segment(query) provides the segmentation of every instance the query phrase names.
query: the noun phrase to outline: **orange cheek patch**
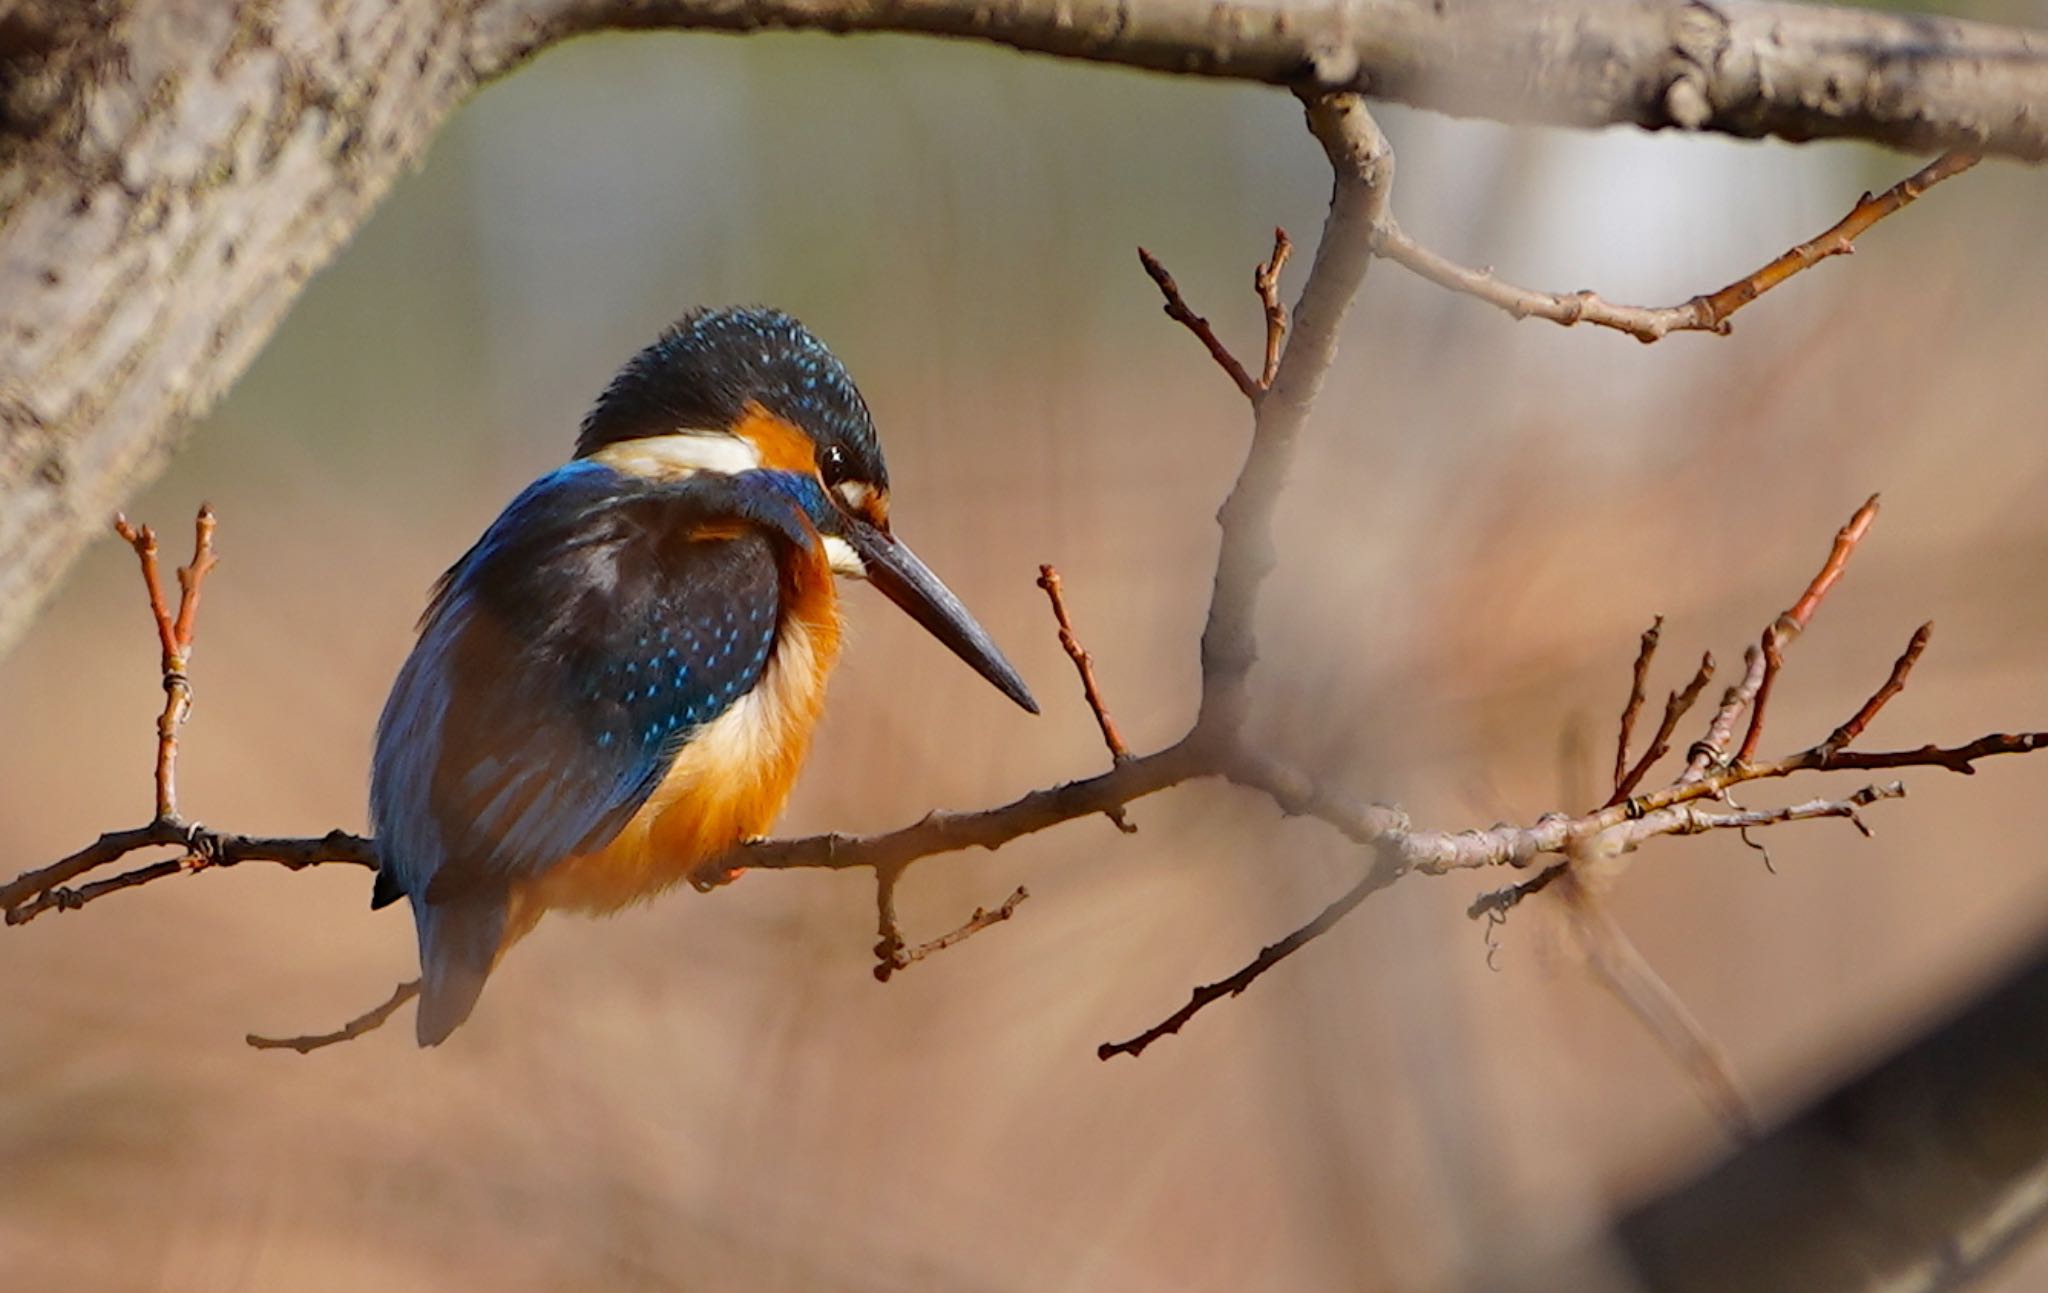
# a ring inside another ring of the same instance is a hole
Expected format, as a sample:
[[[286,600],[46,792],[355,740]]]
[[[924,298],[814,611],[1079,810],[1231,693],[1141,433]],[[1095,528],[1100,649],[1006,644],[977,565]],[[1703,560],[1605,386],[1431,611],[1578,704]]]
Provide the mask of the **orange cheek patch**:
[[[688,539],[693,542],[712,542],[725,541],[737,538],[749,532],[752,527],[743,522],[733,521],[710,521],[697,526],[688,532]]]
[[[735,429],[736,433],[755,446],[764,467],[815,475],[817,471],[814,443],[808,434],[756,403],[749,403]]]

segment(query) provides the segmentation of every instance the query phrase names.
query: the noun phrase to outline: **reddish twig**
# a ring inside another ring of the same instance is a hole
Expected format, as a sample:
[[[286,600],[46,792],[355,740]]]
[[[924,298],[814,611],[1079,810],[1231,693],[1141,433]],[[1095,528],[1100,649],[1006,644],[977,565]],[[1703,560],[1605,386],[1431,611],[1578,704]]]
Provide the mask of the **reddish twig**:
[[[1709,767],[1723,761],[1738,718],[1759,693],[1771,668],[1768,641],[1774,633],[1779,651],[1803,633],[1822,601],[1835,585],[1877,515],[1880,499],[1874,493],[1837,533],[1825,562],[1793,605],[1765,631],[1766,642],[1746,651],[1743,679],[1728,689],[1706,736],[1692,747],[1681,782],[1694,782],[1705,776]],[[1761,734],[1757,724],[1752,721],[1751,732]]]
[[[178,732],[191,711],[191,690],[188,667],[200,590],[204,577],[216,563],[211,542],[215,523],[210,507],[202,506],[197,515],[193,561],[176,572],[181,590],[179,607],[174,614],[169,607],[160,577],[156,536],[150,526],[135,528],[122,516],[116,515],[113,529],[136,552],[160,646],[160,673],[167,700],[157,723],[158,738],[155,774],[156,818],[168,820],[177,816],[175,774]]]
[[[1104,1061],[1121,1054],[1137,1057],[1155,1041],[1177,1032],[1198,1013],[1218,1000],[1239,995],[1265,973],[1303,947],[1329,931],[1365,899],[1394,882],[1405,870],[1391,854],[1383,853],[1352,888],[1328,906],[1311,921],[1264,949],[1251,961],[1227,978],[1194,989],[1187,1003],[1159,1023],[1124,1041],[1100,1043],[1097,1056]]]
[[[1743,741],[1735,757],[1737,763],[1747,763],[1753,759],[1761,739],[1766,721],[1768,706],[1775,681],[1783,666],[1783,654],[1779,627],[1775,623],[1764,631],[1760,646],[1765,669],[1750,707],[1750,721]]]
[[[1803,271],[1833,256],[1852,253],[1854,240],[1880,220],[1911,203],[1933,185],[1973,167],[1980,158],[1975,154],[1951,151],[1880,195],[1865,194],[1837,224],[1715,292],[1698,295],[1675,307],[1639,307],[1608,302],[1592,291],[1555,294],[1521,288],[1497,280],[1490,272],[1466,267],[1423,247],[1389,218],[1377,232],[1376,252],[1440,286],[1485,301],[1519,319],[1537,317],[1568,326],[1582,322],[1627,333],[1648,344],[1675,332],[1706,331],[1724,335],[1731,331],[1730,317],[1749,303]]]
[[[1122,763],[1132,757],[1103,700],[1093,668],[1092,657],[1078,639],[1065,604],[1062,579],[1054,566],[1042,563],[1037,585],[1046,592],[1057,622],[1060,644],[1077,670],[1087,703],[1096,720],[1106,747],[1114,763]]]
[[[1816,609],[1841,576],[1856,548],[1867,533],[1878,512],[1880,496],[1874,493],[1837,533],[1826,561],[1796,603],[1781,618],[1778,626],[1787,641],[1804,631]]]
[[[160,572],[158,542],[151,526],[136,527],[117,515],[113,528],[136,554],[160,651],[160,671],[167,702],[158,718],[154,815],[146,826],[106,833],[91,844],[50,865],[23,874],[0,887],[0,908],[8,925],[22,924],[47,910],[72,910],[105,895],[194,870],[258,860],[275,862],[293,869],[330,862],[377,866],[373,842],[337,830],[317,839],[256,837],[204,829],[183,820],[177,812],[176,762],[179,732],[191,713],[192,691],[188,672],[195,634],[197,610],[205,578],[217,563],[213,540],[217,521],[210,507],[202,506],[196,515],[193,560],[176,572],[181,596],[175,611],[169,606]],[[76,878],[136,852],[157,847],[177,847],[181,857],[146,865],[114,877],[73,888],[64,887]]]
[[[1114,766],[1127,762],[1131,755],[1103,701],[1093,668],[1092,657],[1078,639],[1065,604],[1062,579],[1054,566],[1042,563],[1037,584],[1048,596],[1056,620],[1061,646],[1076,668],[1082,684],[1085,698],[1095,718]],[[1105,811],[1105,815],[1123,834],[1135,834],[1137,830],[1123,805],[1116,805]]]
[[[1711,652],[1703,653],[1699,667],[1691,681],[1680,691],[1669,694],[1664,713],[1656,733],[1641,757],[1616,786],[1612,795],[1603,807],[1612,807],[1626,801],[1648,772],[1670,749],[1670,740],[1678,724],[1691,709],[1715,672],[1715,661]]]
[[[1920,626],[1912,636],[1902,654],[1897,658],[1885,683],[1873,693],[1850,719],[1835,729],[1821,746],[1831,753],[1842,750],[1858,738],[1883,707],[1904,688],[1908,675],[1929,643],[1934,625],[1929,621]]]
[[[1620,718],[1612,786],[1618,791],[1627,778],[1630,765],[1628,759],[1634,726],[1645,699],[1645,687],[1649,670],[1660,639],[1663,617],[1659,614],[1641,636],[1639,650],[1633,665],[1631,689]]]
[[[1988,757],[2011,754],[2023,754],[2048,749],[2048,732],[1993,733],[1956,747],[1940,747],[1930,743],[1913,749],[1868,753],[1814,748],[1780,765],[1785,769],[1774,776],[1804,770],[1834,770],[1849,769],[1872,770],[1914,767],[1938,767],[1963,775],[1975,775],[1975,762]]]
[[[181,594],[175,629],[175,637],[182,651],[189,656],[202,585],[205,577],[217,563],[212,541],[217,519],[209,505],[202,504],[196,516],[193,562],[177,570]]]
[[[1288,321],[1287,311],[1279,292],[1280,277],[1293,247],[1284,229],[1275,227],[1272,253],[1269,260],[1254,269],[1254,285],[1263,305],[1266,327],[1264,362],[1258,384],[1261,393],[1271,388],[1277,375]]]
[[[358,1038],[381,1027],[405,1004],[419,995],[421,985],[419,980],[412,980],[398,985],[386,1001],[329,1033],[279,1038],[250,1033],[245,1036],[245,1043],[255,1049],[290,1049],[301,1054]]]
[[[1192,332],[1205,346],[1216,363],[1222,368],[1248,400],[1257,401],[1263,389],[1216,335],[1208,321],[1193,311],[1186,303],[1173,277],[1147,249],[1140,247],[1138,253],[1141,263],[1164,297],[1164,312]]]
[[[1853,253],[1853,241],[1882,219],[1905,207],[1934,185],[1974,167],[1982,159],[1975,153],[1957,151],[1944,154],[1876,197],[1866,192],[1845,216],[1829,229],[1794,247],[1760,269],[1703,298],[1698,308],[1701,326],[1726,333],[1730,316],[1768,291],[1801,272],[1833,256]]]
[[[165,599],[159,573],[157,540],[152,527],[145,525],[138,529],[130,524],[124,515],[117,513],[113,522],[114,531],[136,554],[146,590],[148,605],[158,636],[164,671],[169,672],[169,663],[178,653],[178,642],[174,618]]]

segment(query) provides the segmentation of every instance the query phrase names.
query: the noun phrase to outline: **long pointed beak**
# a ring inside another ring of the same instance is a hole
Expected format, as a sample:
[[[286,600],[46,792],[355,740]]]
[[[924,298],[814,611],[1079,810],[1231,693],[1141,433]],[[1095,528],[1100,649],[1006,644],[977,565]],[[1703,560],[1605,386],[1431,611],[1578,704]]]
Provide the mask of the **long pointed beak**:
[[[1040,709],[1019,674],[962,603],[909,548],[891,535],[857,517],[847,517],[844,536],[864,563],[869,581],[934,636],[1023,709],[1035,715]]]

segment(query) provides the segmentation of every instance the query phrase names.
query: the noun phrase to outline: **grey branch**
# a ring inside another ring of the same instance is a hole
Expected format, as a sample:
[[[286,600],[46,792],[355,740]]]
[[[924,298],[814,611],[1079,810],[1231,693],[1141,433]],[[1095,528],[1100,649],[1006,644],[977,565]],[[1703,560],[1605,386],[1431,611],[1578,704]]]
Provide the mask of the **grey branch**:
[[[243,371],[313,272],[349,237],[470,92],[563,38],[613,28],[921,33],[1162,72],[1254,80],[1313,92],[1343,89],[1454,114],[1591,127],[1621,124],[1795,139],[1850,136],[1919,151],[1960,150],[2035,160],[2048,157],[2048,35],[1947,19],[1792,4],[1661,0],[1203,0],[490,0],[395,7],[382,0],[213,0],[0,0],[7,36],[0,44],[0,652],[15,642],[104,516],[159,471],[190,418],[205,411]]]
[[[1855,137],[1924,153],[1962,147],[2033,160],[2048,158],[2048,35],[1940,17],[1747,0],[1458,0],[1009,0],[780,0],[745,5],[718,0],[519,0],[483,8],[498,36],[483,43],[496,51],[536,49],[570,32],[610,27],[890,31],[975,39],[1030,52],[1174,73],[1257,81],[1313,92],[1346,91],[1462,116],[1585,127],[1630,125],[1793,139]]]

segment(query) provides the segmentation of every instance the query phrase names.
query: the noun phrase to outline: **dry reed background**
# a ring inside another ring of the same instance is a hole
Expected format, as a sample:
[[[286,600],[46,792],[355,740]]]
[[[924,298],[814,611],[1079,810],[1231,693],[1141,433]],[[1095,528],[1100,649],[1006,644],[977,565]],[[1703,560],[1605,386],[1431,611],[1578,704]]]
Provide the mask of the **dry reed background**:
[[[1361,862],[1323,833],[1237,791],[1193,786],[1136,805],[1131,840],[1100,820],[913,870],[903,897],[914,937],[1029,883],[1020,918],[879,988],[867,973],[871,890],[865,875],[755,875],[709,898],[683,893],[610,922],[551,921],[498,974],[476,1021],[439,1052],[415,1052],[406,1026],[306,1058],[246,1051],[240,1034],[329,1027],[412,974],[411,929],[350,869],[295,876],[258,866],[153,888],[0,935],[0,1287],[30,1289],[1470,1289],[1715,1153],[1719,1136],[1678,1075],[1526,908],[1491,974],[1463,904],[1483,880],[1409,878],[1305,954],[1135,1063],[1093,1057],[1321,906]],[[482,95],[296,311],[243,385],[133,513],[176,533],[201,496],[221,510],[223,562],[203,613],[181,787],[194,817],[248,831],[360,829],[369,731],[427,584],[522,483],[561,459],[583,405],[622,358],[690,303],[764,299],[798,312],[848,359],[883,424],[902,528],[1008,646],[1050,710],[1027,721],[874,596],[854,594],[855,641],[786,829],[874,829],[1098,768],[1103,757],[1031,577],[1054,561],[1132,744],[1167,741],[1190,719],[1216,503],[1239,462],[1243,402],[1158,306],[1129,249],[1150,245],[1233,342],[1257,334],[1248,274],[1276,221],[1308,241],[1324,201],[1324,166],[1284,97],[895,40],[637,38],[580,42]],[[1729,661],[1799,586],[1854,503],[1882,488],[1886,513],[1780,684],[1773,744],[1807,744],[1854,708],[1922,618],[1940,622],[1932,651],[1872,742],[1962,738],[2048,718],[2048,452],[2041,174],[1989,163],[1740,318],[1735,336],[1662,343],[1510,320],[1378,267],[1300,469],[1266,605],[1259,723],[1287,753],[1432,825],[1484,824],[1593,800],[1639,630],[1667,614],[1660,688],[1703,646]],[[2048,918],[2048,766],[2014,759],[1967,780],[1917,771],[1908,801],[1872,809],[1875,842],[1827,821],[1771,831],[1775,878],[1734,838],[1659,843],[1615,894],[1623,923],[1725,1046],[1766,1109],[1784,1109],[2002,965]],[[1661,304],[1728,280],[1912,167],[1878,151],[1525,132],[1388,113],[1402,168],[1395,209],[1420,237],[1523,282]],[[14,870],[146,816],[155,656],[127,551],[103,543],[0,672],[0,842]],[[2048,1278],[2045,1249],[2002,1273],[2011,1289]]]

